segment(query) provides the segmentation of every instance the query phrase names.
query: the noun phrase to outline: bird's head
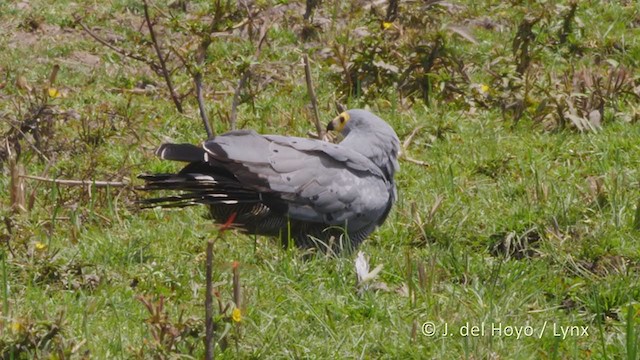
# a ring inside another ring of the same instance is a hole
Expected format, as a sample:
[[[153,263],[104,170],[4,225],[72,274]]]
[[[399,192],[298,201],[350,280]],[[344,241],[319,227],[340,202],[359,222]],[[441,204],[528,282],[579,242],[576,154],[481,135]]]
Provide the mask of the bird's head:
[[[391,127],[383,120],[369,111],[360,109],[351,109],[353,110],[344,111],[332,120],[327,126],[327,131],[334,131],[340,133],[346,137],[350,132],[355,131],[363,133],[369,133],[386,132],[395,136],[395,133]]]
[[[332,121],[328,123],[326,130],[331,131],[342,132],[342,131],[350,120],[351,120],[351,115],[350,117],[349,111],[344,111],[346,112],[343,112],[332,120]]]
[[[371,160],[387,173],[388,177],[392,179],[394,171],[398,169],[397,157],[400,149],[399,144],[399,140],[394,130],[381,118],[368,111],[360,109],[353,109],[341,113],[330,122],[327,126],[328,131],[334,131],[340,133],[344,138],[340,143],[340,145],[350,148],[361,153]]]

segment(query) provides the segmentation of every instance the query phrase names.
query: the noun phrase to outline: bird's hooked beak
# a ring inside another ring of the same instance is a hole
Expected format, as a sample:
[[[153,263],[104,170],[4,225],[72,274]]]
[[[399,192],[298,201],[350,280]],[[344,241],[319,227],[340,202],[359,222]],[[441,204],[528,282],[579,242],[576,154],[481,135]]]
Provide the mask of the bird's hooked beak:
[[[328,123],[327,127],[327,131],[332,131],[341,132],[350,118],[350,115],[346,112],[342,112],[341,114]]]

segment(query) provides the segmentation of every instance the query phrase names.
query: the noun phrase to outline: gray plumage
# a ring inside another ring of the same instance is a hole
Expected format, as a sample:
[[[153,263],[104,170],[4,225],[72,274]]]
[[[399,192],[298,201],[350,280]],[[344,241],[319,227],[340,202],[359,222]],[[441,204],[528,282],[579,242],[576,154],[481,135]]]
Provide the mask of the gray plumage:
[[[205,142],[200,147],[188,144],[164,144],[156,152],[162,159],[189,162],[178,174],[140,175],[145,181],[144,190],[181,190],[177,195],[143,200],[144,206],[180,207],[198,204],[208,204],[214,220],[223,224],[233,215],[235,226],[249,233],[279,237],[285,245],[290,238],[300,247],[316,246],[337,249],[346,245],[355,247],[386,219],[396,197],[394,175],[398,168],[399,141],[393,129],[380,118],[365,110],[349,110],[334,119],[326,128],[342,132],[344,138],[338,145],[318,140],[274,135],[260,135],[253,131],[234,131],[223,134]]]

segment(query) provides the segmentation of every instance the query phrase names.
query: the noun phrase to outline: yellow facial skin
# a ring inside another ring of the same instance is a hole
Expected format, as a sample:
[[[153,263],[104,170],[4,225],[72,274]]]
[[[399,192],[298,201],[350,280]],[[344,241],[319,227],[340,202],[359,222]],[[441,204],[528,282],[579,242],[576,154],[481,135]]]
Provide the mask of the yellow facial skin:
[[[342,112],[340,115],[335,118],[328,124],[327,129],[328,130],[332,130],[337,132],[341,132],[346,124],[350,119],[350,115],[346,112]]]

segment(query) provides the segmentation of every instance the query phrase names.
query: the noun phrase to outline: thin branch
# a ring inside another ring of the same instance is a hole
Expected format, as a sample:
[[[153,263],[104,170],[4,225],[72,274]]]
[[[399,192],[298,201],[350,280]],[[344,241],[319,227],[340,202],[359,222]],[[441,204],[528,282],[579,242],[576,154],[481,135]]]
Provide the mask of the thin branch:
[[[401,155],[401,159],[402,159],[415,164],[427,167],[431,165],[423,161],[415,159],[407,155],[408,148],[416,135],[424,126],[416,126],[403,142],[402,147]]]
[[[229,119],[230,125],[232,130],[236,130],[237,114],[237,107],[239,106],[240,98],[240,94],[242,90],[245,86],[251,74],[251,71],[253,67],[253,64],[249,64],[243,73],[241,77],[235,90],[233,98],[232,103],[231,113]],[[262,46],[266,38],[267,32],[271,23],[265,22],[262,27],[260,31],[260,35],[257,47],[253,57],[253,61],[257,61],[261,52]]]
[[[9,163],[10,169],[10,188],[11,208],[14,213],[24,212],[26,210],[25,205],[25,189],[22,177],[23,177],[24,173],[24,165],[17,163],[16,159],[12,158]]]
[[[199,47],[197,51],[196,58],[198,68],[192,75],[196,90],[197,101],[198,101],[199,112],[205,128],[208,138],[211,139],[215,136],[215,134],[210,124],[206,110],[205,106],[203,93],[202,88],[202,75],[201,66],[204,62],[206,51],[211,41],[209,35],[205,40],[203,40]]]
[[[239,309],[242,307],[241,300],[241,289],[240,280],[239,263],[236,261],[234,261],[232,266],[233,274],[233,300],[235,304],[235,307]]]
[[[151,20],[149,14],[149,12],[147,0],[143,0],[145,18],[152,42],[161,66],[162,74],[169,89],[171,97],[179,113],[183,113],[182,105],[175,90],[169,73],[166,66],[165,60],[154,32]]]
[[[338,59],[343,70],[344,76],[347,82],[349,93],[353,92],[353,84],[351,74],[349,68],[347,56],[346,44],[343,44],[342,49],[340,47],[337,43],[333,43],[333,49]]]
[[[58,73],[60,69],[60,65],[56,63],[57,64],[54,64],[51,72],[49,78],[49,86],[52,87],[53,87],[57,78]]]
[[[39,183],[34,186],[32,186],[32,190],[29,196],[27,206],[27,208],[30,212],[33,208],[35,203],[36,197],[36,193],[40,185],[40,183]],[[46,175],[48,172],[52,164],[50,161],[48,164],[47,162],[44,169],[42,172],[42,176]]]
[[[239,104],[240,100],[240,94],[246,83],[250,75],[251,66],[248,66],[246,70],[243,73],[241,77],[235,90],[232,102],[231,112],[229,120],[232,131],[236,129],[237,117],[237,108]]]
[[[206,250],[206,279],[205,277],[206,284],[205,307],[205,359],[209,360],[213,359],[214,353],[214,340],[213,338],[214,334],[213,311],[213,286],[212,282],[213,262],[213,248],[214,240],[208,240]]]
[[[107,41],[101,38],[95,34],[82,22],[80,18],[76,18],[76,22],[82,27],[85,32],[95,40],[101,44],[107,47],[117,53],[121,55],[144,63],[151,67],[153,71],[157,73],[159,68],[157,64],[152,60],[146,58],[139,55],[134,54],[123,49],[116,47],[112,45]]]
[[[403,160],[405,160],[412,163],[423,166],[427,167],[431,166],[428,163],[420,160],[415,159],[406,155],[405,155],[400,158]]]
[[[200,44],[196,52],[196,62],[197,68],[194,69],[186,60],[178,50],[171,46],[170,49],[182,63],[192,77],[194,83],[200,116],[203,122],[208,139],[211,139],[215,137],[215,133],[210,124],[206,110],[202,88],[202,74],[201,67],[204,62],[206,51],[211,42],[211,36],[206,36]],[[191,93],[191,89],[187,94]]]
[[[314,119],[316,127],[318,139],[323,139],[325,131],[320,122],[319,113],[317,102],[317,98],[313,86],[309,61],[307,53],[303,55],[305,70],[305,75],[308,93],[311,99],[311,103],[313,110]]]
[[[206,110],[202,88],[202,67],[206,56],[206,52],[211,42],[211,36],[208,34],[203,36],[202,40],[196,52],[196,61],[197,67],[194,71],[190,66],[187,65],[187,70],[191,73],[196,91],[196,95],[198,103],[199,113],[209,139],[215,137],[215,133],[210,123]],[[219,19],[219,7],[211,23],[210,29],[211,33],[217,26]],[[185,65],[187,64],[181,56],[178,56]],[[220,6],[219,1],[216,6]]]
[[[408,148],[416,134],[418,134],[416,133],[424,127],[422,126],[417,126],[417,127],[413,129],[409,136],[404,140],[402,147],[405,151]]]
[[[7,154],[11,154],[10,153],[9,143],[14,143],[18,140],[25,140],[41,159],[45,161],[47,164],[50,163],[50,159],[46,156],[38,149],[37,145],[32,142],[26,135],[24,131],[19,127],[15,125],[8,121],[7,120],[7,124],[13,128],[17,133],[15,136],[11,136],[7,137],[6,144]],[[38,114],[36,116],[32,118],[37,118]]]
[[[206,133],[207,133],[208,139],[212,139],[216,135],[211,127],[206,111],[202,89],[202,74],[199,70],[198,72],[194,74],[193,78],[195,85],[198,104],[200,116],[202,118]]]
[[[107,187],[125,187],[129,184],[124,182],[110,181],[79,180],[55,179],[37,176],[29,175],[20,175],[20,177],[40,181],[48,182],[57,184],[61,185],[72,186],[84,186]]]

